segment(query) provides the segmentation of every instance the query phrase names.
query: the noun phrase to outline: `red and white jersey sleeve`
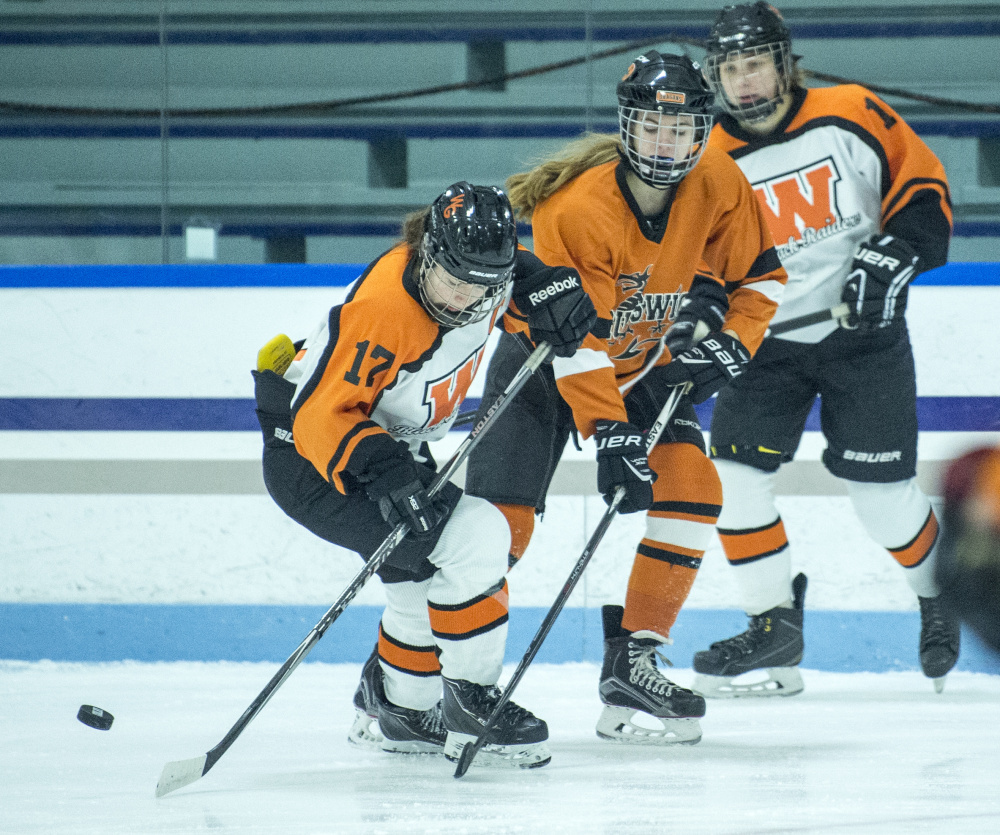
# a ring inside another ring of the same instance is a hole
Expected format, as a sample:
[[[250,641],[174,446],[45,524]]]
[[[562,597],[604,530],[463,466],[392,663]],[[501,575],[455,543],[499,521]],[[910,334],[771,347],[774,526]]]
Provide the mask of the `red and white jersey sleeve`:
[[[745,132],[729,117],[723,117],[713,129],[709,146],[726,151],[742,169],[757,196],[788,277],[787,291],[773,322],[776,323],[837,305],[857,247],[877,233],[888,232],[907,239],[922,255],[924,270],[944,264],[952,220],[947,180],[941,162],[907,124],[881,99],[858,85],[843,86],[796,91],[791,113],[777,132],[762,138]],[[837,324],[828,322],[784,334],[780,338],[814,344],[832,332]]]

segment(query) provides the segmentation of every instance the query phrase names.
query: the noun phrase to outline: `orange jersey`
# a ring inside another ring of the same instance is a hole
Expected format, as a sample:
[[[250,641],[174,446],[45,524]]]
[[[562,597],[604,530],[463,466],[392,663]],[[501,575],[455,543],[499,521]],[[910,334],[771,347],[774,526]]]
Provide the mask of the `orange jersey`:
[[[834,87],[795,91],[790,112],[774,132],[763,137],[745,132],[733,118],[724,115],[712,130],[709,147],[730,153],[754,188],[789,279],[786,292],[773,323],[832,307],[838,302],[858,246],[880,232],[896,235],[913,245],[922,258],[922,271],[945,264],[952,221],[949,190],[944,170],[936,156],[891,107],[865,88],[853,84]],[[829,322],[781,335],[785,339],[813,343],[829,335],[838,325]]]
[[[486,341],[503,307],[482,321],[457,328],[443,327],[430,318],[422,306],[415,283],[416,261],[408,247],[399,245],[372,263],[352,286],[345,301],[331,309],[284,376],[298,386],[293,401],[293,435],[296,448],[341,492],[347,492],[343,476],[362,472],[370,455],[384,451],[388,443],[404,440],[419,461],[421,443],[442,438],[454,422],[460,406],[483,359]]]
[[[625,184],[625,164],[613,161],[587,170],[535,207],[532,219],[535,254],[546,263],[576,267],[598,312],[599,324],[573,358],[553,361],[560,392],[571,406],[578,429],[589,437],[598,418],[626,420],[621,396],[649,365],[669,362],[669,353],[658,351],[662,337],[674,320],[680,303],[697,273],[725,284],[731,305],[723,327],[732,330],[752,353],[757,350],[780,299],[787,276],[776,255],[768,228],[749,183],[726,153],[708,147],[696,167],[677,185],[664,215],[650,221],[641,214]]]

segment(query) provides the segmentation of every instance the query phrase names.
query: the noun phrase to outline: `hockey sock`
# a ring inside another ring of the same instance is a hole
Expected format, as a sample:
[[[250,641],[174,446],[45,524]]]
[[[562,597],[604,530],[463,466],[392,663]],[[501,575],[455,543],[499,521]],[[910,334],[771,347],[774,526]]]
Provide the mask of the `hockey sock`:
[[[379,629],[378,653],[382,668],[386,696],[393,704],[416,710],[426,710],[435,705],[441,694],[440,671],[435,642],[431,632],[426,603],[430,580],[419,582],[388,583],[384,585],[387,603]]]
[[[934,578],[935,548],[939,532],[938,522],[929,500],[917,485],[915,478],[906,481],[883,484],[876,483],[848,482],[849,493],[856,513],[871,538],[888,550],[892,557],[903,567],[908,584],[919,597],[936,597],[941,591]]]
[[[508,565],[511,569],[523,556],[528,546],[533,532],[534,522],[534,508],[525,505],[498,503],[493,504],[504,515],[510,528],[511,544],[508,559]]]
[[[776,607],[791,605],[791,551],[785,530],[774,501],[771,474],[745,465],[725,460],[716,460],[715,464],[722,483],[724,502],[718,525],[719,538],[740,592],[740,602],[748,615],[757,615]]]
[[[431,578],[427,596],[427,606],[433,638],[438,647],[442,673],[446,678],[486,685],[495,684],[501,673],[507,632],[508,614],[508,590],[505,578],[510,542],[508,525],[501,511],[484,499],[463,494],[429,559],[438,569]]]
[[[498,585],[471,599],[455,604],[442,604],[429,600],[428,606],[432,630],[441,652],[444,674],[451,679],[459,679],[485,685],[495,684],[500,675],[507,633],[509,594],[506,579],[502,579]]]
[[[622,626],[630,632],[648,631],[667,638],[681,608],[687,598],[712,535],[722,502],[722,490],[713,463],[694,445],[682,443],[658,445],[649,456],[650,467],[656,472],[666,475],[654,482],[654,502],[647,513],[645,535],[639,544],[629,579]]]

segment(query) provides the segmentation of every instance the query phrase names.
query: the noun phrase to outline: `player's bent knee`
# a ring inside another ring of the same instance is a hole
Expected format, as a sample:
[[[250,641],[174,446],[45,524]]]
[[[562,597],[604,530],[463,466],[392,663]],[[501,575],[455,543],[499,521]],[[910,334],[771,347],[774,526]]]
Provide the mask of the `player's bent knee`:
[[[507,522],[511,539],[508,562],[510,567],[517,563],[523,556],[530,542],[534,525],[534,508],[529,506],[517,504],[493,503],[496,508],[503,514]]]
[[[685,443],[658,444],[649,456],[650,467],[660,476],[654,484],[654,502],[679,501],[714,506],[722,504],[722,488],[716,468],[703,452],[694,445]]]
[[[778,515],[774,497],[773,482],[774,474],[742,463],[718,458],[713,461],[722,485],[723,507],[718,523],[720,528],[735,530],[758,528],[777,519]]]
[[[742,444],[718,442],[713,437],[710,449],[711,458],[717,463],[723,461],[729,461],[747,466],[768,473],[774,473],[783,464],[791,460],[793,456],[778,449],[760,445]]]
[[[485,587],[493,584],[507,571],[507,559],[511,544],[510,530],[505,516],[491,503],[483,499],[463,494],[429,560],[442,571],[457,569],[463,573],[466,583],[472,586],[481,585]]]

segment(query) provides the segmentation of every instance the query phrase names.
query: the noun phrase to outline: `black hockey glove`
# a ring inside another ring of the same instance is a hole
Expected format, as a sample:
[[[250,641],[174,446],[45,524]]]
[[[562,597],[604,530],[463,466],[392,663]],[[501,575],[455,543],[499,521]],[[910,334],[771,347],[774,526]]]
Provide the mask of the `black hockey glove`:
[[[556,356],[571,357],[596,322],[597,316],[593,303],[582,287],[580,276],[575,269],[559,266],[549,267],[531,253],[519,250],[515,274],[514,301],[527,318],[531,338],[536,344],[545,341],[551,345]]]
[[[433,477],[433,473],[429,468],[418,465],[408,450],[401,449],[398,457],[370,462],[368,470],[358,478],[364,485],[368,497],[377,504],[384,520],[394,527],[402,521],[409,523],[411,535],[418,538],[428,534],[448,517],[449,509],[446,503],[429,496],[426,489]]]
[[[683,297],[673,323],[665,335],[665,345],[673,357],[685,351],[697,343],[711,332],[721,330],[729,305],[728,297],[723,286],[710,279],[696,275],[690,290]]]
[[[904,319],[909,283],[918,274],[919,256],[910,244],[903,240],[889,235],[877,235],[857,249],[842,295],[842,301],[851,306],[845,327],[865,331],[883,328]]]
[[[727,333],[721,331],[712,333],[694,346],[676,355],[668,365],[655,367],[650,373],[650,384],[656,387],[676,386],[688,382],[693,383],[689,395],[693,403],[702,403],[742,372],[751,359],[750,353],[739,340]]]
[[[653,483],[658,476],[649,469],[646,451],[646,435],[630,423],[599,420],[596,425],[594,438],[597,444],[597,486],[606,503],[610,505],[618,487],[625,488],[625,495],[618,507],[620,513],[630,513],[648,509],[653,503]]]

